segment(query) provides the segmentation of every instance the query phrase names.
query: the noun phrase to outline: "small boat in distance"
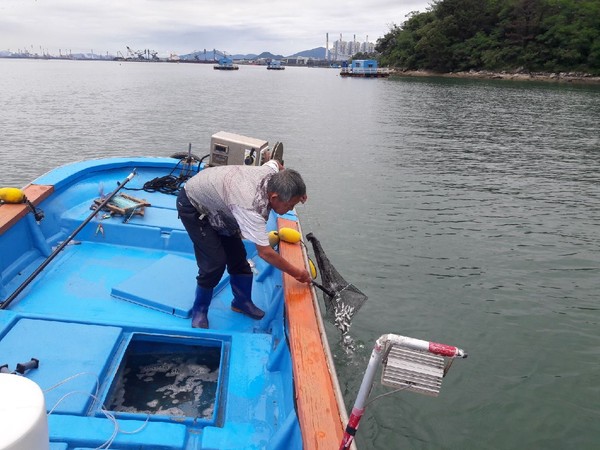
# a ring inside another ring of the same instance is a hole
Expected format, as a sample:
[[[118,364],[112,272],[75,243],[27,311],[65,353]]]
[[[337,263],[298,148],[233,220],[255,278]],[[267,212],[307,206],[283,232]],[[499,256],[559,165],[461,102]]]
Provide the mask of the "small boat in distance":
[[[238,70],[239,66],[233,63],[233,61],[231,58],[224,56],[218,60],[218,63],[212,67],[216,70]]]
[[[376,60],[353,60],[349,62],[343,62],[342,65],[340,76],[345,77],[377,78],[388,77],[391,72],[387,69],[378,68],[378,64]]]
[[[282,64],[280,60],[270,60],[267,65],[267,69],[270,70],[284,70],[285,68]]]

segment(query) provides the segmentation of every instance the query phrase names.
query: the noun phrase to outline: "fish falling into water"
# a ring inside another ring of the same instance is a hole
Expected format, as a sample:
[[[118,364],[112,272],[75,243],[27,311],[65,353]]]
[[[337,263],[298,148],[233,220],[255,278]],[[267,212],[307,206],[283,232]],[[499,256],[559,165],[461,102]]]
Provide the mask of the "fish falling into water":
[[[354,342],[349,333],[353,316],[360,308],[368,298],[366,295],[353,285],[344,279],[330,262],[319,241],[311,232],[306,237],[311,242],[321,275],[323,286],[315,282],[312,283],[324,292],[324,300],[327,312],[327,318],[341,331],[342,337],[342,345],[347,352],[353,351],[355,347]]]
[[[349,334],[355,309],[353,306],[343,303],[339,294],[337,294],[334,300],[334,325],[340,330],[341,334],[343,347],[347,352],[351,352],[355,349],[354,340]]]

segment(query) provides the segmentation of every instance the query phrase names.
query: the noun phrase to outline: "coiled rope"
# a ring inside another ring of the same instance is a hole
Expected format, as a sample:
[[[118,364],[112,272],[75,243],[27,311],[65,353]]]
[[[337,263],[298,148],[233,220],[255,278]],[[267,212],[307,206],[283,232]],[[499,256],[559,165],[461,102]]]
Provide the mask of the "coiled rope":
[[[192,155],[184,154],[176,154],[171,157],[182,157],[169,174],[161,177],[157,177],[144,183],[143,188],[125,188],[128,190],[136,191],[157,192],[173,195],[177,195],[184,183],[200,171],[200,166],[203,160],[210,155],[206,155],[200,159]],[[174,173],[180,167],[179,175],[174,175]]]

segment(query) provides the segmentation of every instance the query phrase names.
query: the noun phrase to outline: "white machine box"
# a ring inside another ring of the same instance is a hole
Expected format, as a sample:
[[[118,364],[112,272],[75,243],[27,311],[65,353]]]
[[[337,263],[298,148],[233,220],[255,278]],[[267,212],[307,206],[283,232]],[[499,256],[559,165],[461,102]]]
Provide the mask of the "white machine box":
[[[261,165],[269,150],[267,141],[227,132],[221,131],[211,136],[211,141],[209,166],[236,165]]]

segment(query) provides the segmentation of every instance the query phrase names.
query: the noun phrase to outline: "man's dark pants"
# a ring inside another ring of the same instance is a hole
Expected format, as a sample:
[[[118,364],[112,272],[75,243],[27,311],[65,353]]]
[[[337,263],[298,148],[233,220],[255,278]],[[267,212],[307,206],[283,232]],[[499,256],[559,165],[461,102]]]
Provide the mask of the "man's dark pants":
[[[197,278],[198,285],[204,288],[211,289],[215,287],[221,279],[226,267],[231,275],[251,275],[252,271],[247,261],[247,254],[242,239],[238,236],[227,236],[219,235],[209,223],[207,216],[201,217],[200,212],[193,206],[182,187],[177,198],[177,209],[180,218],[193,243],[196,260],[199,270]]]

